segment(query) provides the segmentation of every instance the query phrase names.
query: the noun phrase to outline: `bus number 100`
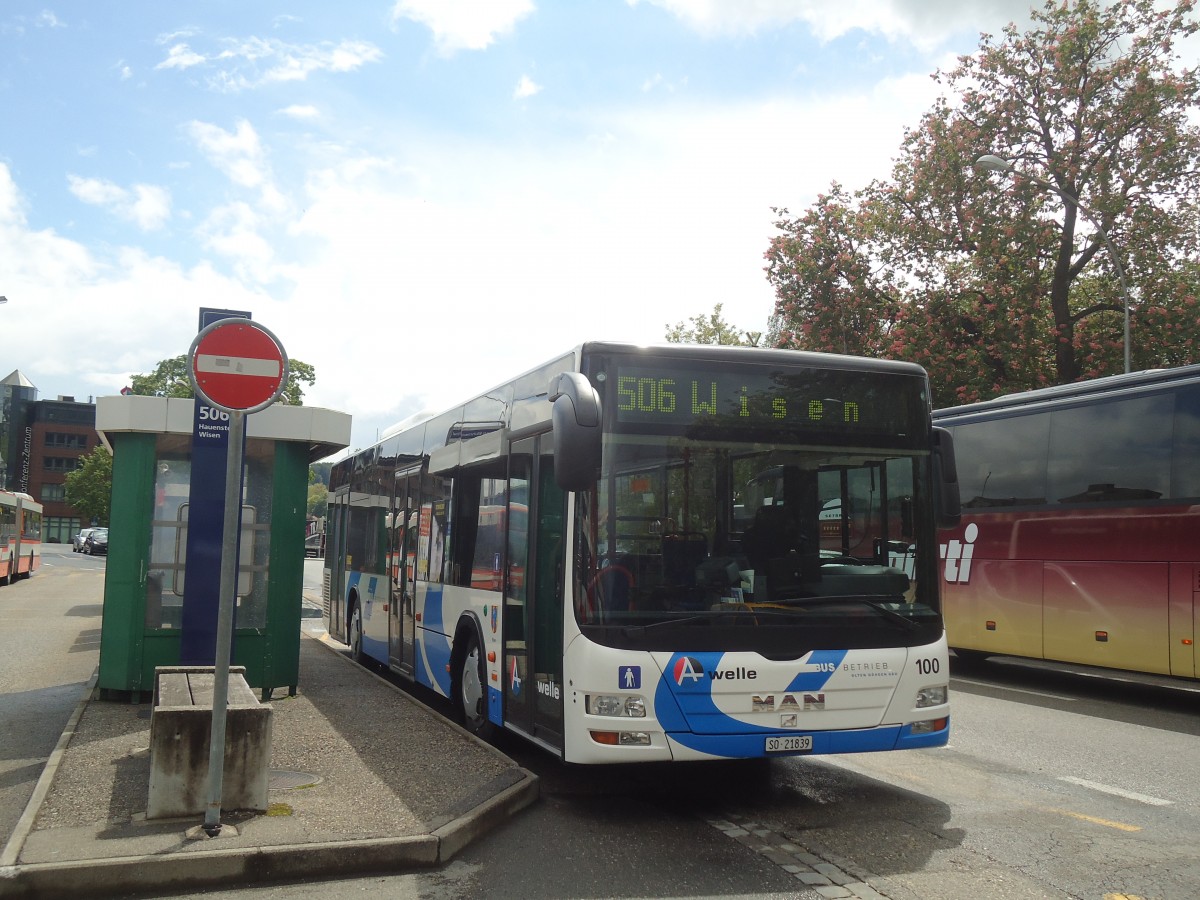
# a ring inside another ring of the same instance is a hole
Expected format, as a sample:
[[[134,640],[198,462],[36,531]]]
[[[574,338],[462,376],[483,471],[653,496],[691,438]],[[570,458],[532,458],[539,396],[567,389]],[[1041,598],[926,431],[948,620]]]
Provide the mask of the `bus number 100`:
[[[675,383],[674,379],[639,378],[632,376],[621,376],[618,380],[619,409],[623,411],[674,413],[676,409],[676,396],[673,388]]]

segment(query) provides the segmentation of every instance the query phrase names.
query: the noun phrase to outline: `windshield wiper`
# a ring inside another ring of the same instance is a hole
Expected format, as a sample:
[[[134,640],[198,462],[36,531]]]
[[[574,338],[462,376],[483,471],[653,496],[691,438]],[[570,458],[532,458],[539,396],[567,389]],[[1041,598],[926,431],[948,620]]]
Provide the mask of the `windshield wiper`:
[[[876,611],[889,620],[901,624],[909,630],[917,630],[923,627],[919,622],[890,608],[879,599],[890,595],[834,595],[830,596],[803,597],[774,600],[775,604],[807,608],[817,606],[833,606],[848,602],[864,605]]]
[[[619,626],[624,634],[640,636],[650,631],[682,625],[713,624],[720,620],[727,621],[731,619],[737,620],[748,619],[766,614],[783,615],[791,615],[783,610],[771,610],[739,607],[729,609],[709,610],[673,618],[668,617],[642,625],[623,624]]]

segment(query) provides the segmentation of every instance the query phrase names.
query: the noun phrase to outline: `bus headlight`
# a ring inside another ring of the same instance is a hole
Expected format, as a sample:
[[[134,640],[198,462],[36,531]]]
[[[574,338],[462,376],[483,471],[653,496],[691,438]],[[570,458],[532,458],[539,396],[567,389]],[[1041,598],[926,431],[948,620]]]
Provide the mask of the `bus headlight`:
[[[948,690],[946,685],[922,688],[918,691],[916,699],[915,708],[925,708],[942,705],[947,702]]]
[[[645,703],[643,697],[632,695],[587,695],[586,712],[596,716],[642,718],[646,717]]]

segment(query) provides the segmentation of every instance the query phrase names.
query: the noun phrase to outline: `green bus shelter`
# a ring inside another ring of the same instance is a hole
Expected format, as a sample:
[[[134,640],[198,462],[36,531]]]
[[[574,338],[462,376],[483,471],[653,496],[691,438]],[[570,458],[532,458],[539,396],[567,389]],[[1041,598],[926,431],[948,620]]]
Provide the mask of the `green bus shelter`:
[[[98,397],[95,427],[113,456],[112,504],[97,688],[103,696],[152,692],[156,666],[179,666],[188,522],[194,401],[190,399],[136,396]],[[305,532],[309,465],[349,445],[351,416],[327,409],[276,404],[246,417],[246,446],[233,656],[233,664],[245,667],[246,681],[265,696],[284,686],[294,693],[298,682]]]

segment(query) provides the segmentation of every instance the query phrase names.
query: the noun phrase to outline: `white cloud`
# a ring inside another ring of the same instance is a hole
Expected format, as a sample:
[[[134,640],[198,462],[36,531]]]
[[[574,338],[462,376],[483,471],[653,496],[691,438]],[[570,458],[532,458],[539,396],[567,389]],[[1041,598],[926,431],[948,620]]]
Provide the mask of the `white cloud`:
[[[187,127],[188,132],[210,163],[225,174],[236,185],[249,188],[260,188],[269,181],[269,173],[257,132],[247,120],[239,119],[234,132],[227,131],[216,125],[198,121],[191,122]]]
[[[217,90],[235,92],[273,83],[303,81],[317,72],[347,73],[384,58],[382,50],[370,42],[349,40],[311,44],[294,44],[271,38],[250,38],[226,41],[222,50],[206,55],[193,49],[188,43],[176,43],[168,49],[167,58],[155,66],[156,70],[185,69],[202,66],[211,71],[208,83]]]
[[[421,408],[444,408],[590,338],[661,342],[667,327],[724,303],[724,317],[742,330],[764,330],[775,299],[763,273],[763,255],[773,231],[772,205],[801,209],[835,177],[853,188],[887,172],[903,131],[927,106],[937,86],[924,77],[879,85],[875,96],[830,96],[808,103],[782,99],[737,106],[660,106],[633,113],[614,112],[592,120],[592,135],[549,143],[531,158],[521,148],[413,135],[411,153],[402,160],[358,157],[311,176],[301,215],[290,232],[310,250],[287,275],[294,288],[285,299],[290,353],[318,366],[318,380],[310,399],[316,404],[354,411],[356,442],[372,440],[374,430]],[[358,323],[357,327],[328,327],[332,321]]]
[[[433,34],[438,52],[448,56],[460,50],[482,50],[513,30],[518,22],[535,11],[533,0],[398,0],[392,11],[393,22],[406,19],[428,27]]]
[[[536,83],[528,75],[523,75],[519,80],[513,94],[514,99],[524,99],[535,95],[541,92],[542,86]]]
[[[299,120],[315,119],[321,116],[317,106],[309,105],[294,104],[279,110],[279,113],[287,117]]]
[[[698,32],[707,35],[746,35],[795,22],[805,23],[820,40],[830,41],[856,30],[878,33],[889,39],[903,39],[922,47],[934,47],[956,32],[997,29],[1010,21],[1028,22],[1031,0],[840,0],[834,4],[827,0],[625,0],[631,6],[645,3],[663,8]]]
[[[141,231],[152,231],[162,227],[171,217],[171,194],[163,187],[136,183],[130,191],[108,180],[68,175],[68,186],[72,194],[85,203],[105,208],[124,220],[134,222]]]
[[[171,194],[164,188],[152,185],[138,184],[133,188],[134,196],[130,211],[133,221],[144,231],[154,230],[164,224],[170,218]]]
[[[211,212],[196,230],[205,246],[214,253],[231,261],[240,280],[248,284],[265,284],[273,282],[283,274],[276,265],[276,256],[271,243],[263,234],[271,225],[249,203],[237,202],[218,207]]]
[[[155,70],[174,69],[186,69],[205,63],[205,57],[191,50],[187,44],[181,43],[169,47],[167,58],[155,66]]]
[[[194,334],[198,307],[217,305],[253,309],[262,305],[262,298],[234,280],[216,273],[206,264],[187,271],[177,264],[133,248],[119,248],[104,260],[79,243],[48,229],[31,230],[23,212],[25,203],[6,166],[0,162],[0,265],[9,302],[5,307],[5,327],[15,334],[41,335],[38,352],[19,363],[21,368],[45,396],[115,393],[128,382],[129,373],[149,372],[159,360],[185,353]],[[111,197],[117,194],[103,185],[88,183],[80,186],[88,196]],[[103,311],[102,315],[87,316],[67,313],[92,308]]]

